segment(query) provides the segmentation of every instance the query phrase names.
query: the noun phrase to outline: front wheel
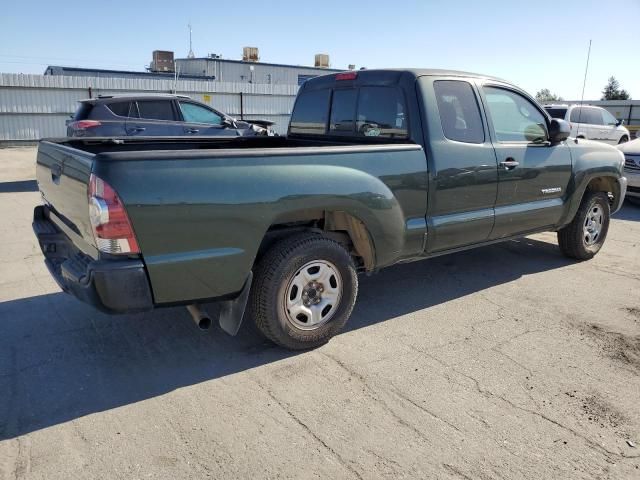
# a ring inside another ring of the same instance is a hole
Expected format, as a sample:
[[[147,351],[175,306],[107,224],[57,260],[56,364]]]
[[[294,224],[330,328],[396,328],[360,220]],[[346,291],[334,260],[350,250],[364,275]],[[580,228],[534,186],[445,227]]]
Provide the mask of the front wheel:
[[[285,348],[296,350],[313,348],[323,344],[340,331],[350,316],[357,296],[358,282],[355,266],[352,258],[341,244],[317,234],[305,234],[296,235],[276,243],[257,264],[251,294],[251,310],[256,326],[268,339]]]
[[[628,142],[629,140],[629,138],[625,135],[621,137],[618,143],[618,144],[622,144]]]
[[[591,259],[601,248],[605,241],[609,226],[610,218],[610,209],[608,195],[604,192],[586,192],[577,213],[571,223],[558,231],[558,242],[561,250],[565,256],[581,260]]]

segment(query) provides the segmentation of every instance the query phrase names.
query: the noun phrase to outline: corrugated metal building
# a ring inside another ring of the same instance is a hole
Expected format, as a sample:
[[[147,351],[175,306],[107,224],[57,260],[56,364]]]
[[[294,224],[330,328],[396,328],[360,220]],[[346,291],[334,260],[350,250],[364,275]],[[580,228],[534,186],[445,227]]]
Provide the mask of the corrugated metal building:
[[[306,80],[315,76],[342,71],[334,69],[258,62],[258,48],[247,48],[253,54],[243,60],[222,59],[214,55],[203,58],[176,59],[178,76],[171,72],[155,72],[96,69],[50,65],[42,75],[0,74],[0,143],[17,143],[34,141],[44,137],[64,136],[66,132],[65,122],[77,107],[77,102],[82,99],[103,95],[138,93],[175,93],[184,94],[233,116],[244,119],[262,119],[277,122],[273,129],[281,134],[285,134],[298,87]],[[318,65],[328,66],[328,55],[317,55],[323,59]]]
[[[231,82],[266,84],[277,84],[300,85],[309,78],[325,74],[343,71],[335,69],[256,62],[206,57],[207,58],[177,59],[176,64],[180,75],[201,76],[213,78],[218,81]]]
[[[281,134],[285,134],[293,103],[299,87],[295,85],[257,84],[215,81],[208,79],[187,79],[183,77],[176,82],[168,77],[147,76],[140,78],[125,78],[16,74],[0,74],[0,143],[7,144],[35,141],[44,137],[64,136],[66,132],[65,122],[75,110],[79,100],[95,96],[131,93],[168,93],[173,92],[186,95],[236,117],[247,119],[264,119],[276,122],[275,130]]]

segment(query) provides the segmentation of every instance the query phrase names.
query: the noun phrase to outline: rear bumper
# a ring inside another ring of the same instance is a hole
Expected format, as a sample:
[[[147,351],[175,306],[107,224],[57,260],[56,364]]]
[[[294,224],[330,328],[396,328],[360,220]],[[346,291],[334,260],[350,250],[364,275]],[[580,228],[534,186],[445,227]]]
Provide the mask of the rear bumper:
[[[34,209],[33,229],[45,258],[45,263],[56,282],[66,292],[104,312],[111,313],[125,313],[145,311],[153,308],[153,301],[149,283],[143,262],[137,259],[96,260],[81,252],[49,219],[47,206],[39,206]]]

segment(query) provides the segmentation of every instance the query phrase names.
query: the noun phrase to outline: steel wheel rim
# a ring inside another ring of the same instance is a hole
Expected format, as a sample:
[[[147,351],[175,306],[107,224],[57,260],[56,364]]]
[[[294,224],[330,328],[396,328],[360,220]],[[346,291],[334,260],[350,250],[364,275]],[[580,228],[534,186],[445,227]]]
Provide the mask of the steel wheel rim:
[[[283,305],[284,314],[290,324],[299,329],[308,331],[317,329],[331,320],[337,310],[341,300],[343,283],[341,276],[336,266],[330,262],[323,260],[314,260],[299,268],[289,281],[284,292]]]
[[[597,204],[592,205],[587,213],[583,227],[583,238],[586,246],[591,246],[598,242],[601,236],[604,218],[603,210],[601,206]]]

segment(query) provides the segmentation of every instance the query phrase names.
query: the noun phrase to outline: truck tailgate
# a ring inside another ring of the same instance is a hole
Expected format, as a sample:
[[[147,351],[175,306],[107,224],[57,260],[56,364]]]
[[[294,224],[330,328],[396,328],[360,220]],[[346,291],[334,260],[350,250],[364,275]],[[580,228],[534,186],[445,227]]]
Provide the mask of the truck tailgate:
[[[93,258],[98,258],[89,217],[89,206],[87,192],[94,155],[74,148],[42,140],[39,145],[36,168],[36,175],[38,186],[44,201],[49,207],[50,219],[59,229],[63,231],[78,248]]]

